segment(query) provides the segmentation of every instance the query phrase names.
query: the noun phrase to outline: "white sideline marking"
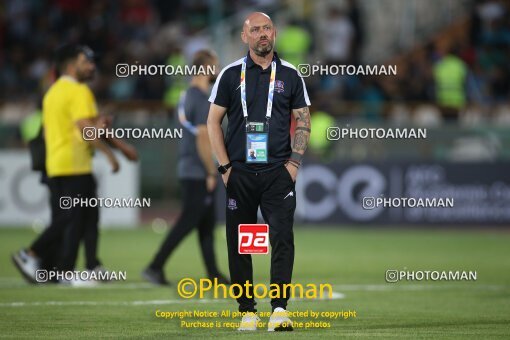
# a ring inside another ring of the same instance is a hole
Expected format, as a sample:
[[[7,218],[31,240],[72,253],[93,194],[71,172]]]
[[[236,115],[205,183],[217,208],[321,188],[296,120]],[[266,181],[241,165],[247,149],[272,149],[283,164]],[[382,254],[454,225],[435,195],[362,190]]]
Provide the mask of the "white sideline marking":
[[[188,304],[200,303],[199,304],[232,302],[232,299],[173,299],[169,300],[149,300],[127,301],[53,301],[19,302],[0,303],[0,307],[23,307],[46,306],[133,306],[156,305]],[[291,300],[293,301],[322,301],[342,299],[346,296],[345,295],[337,292],[332,292],[332,298],[316,299],[305,299],[297,298]],[[258,299],[262,302],[269,302],[271,299]]]
[[[173,299],[169,300],[150,300],[128,301],[44,301],[10,302],[0,303],[0,307],[53,306],[130,306],[157,305],[188,304],[226,303],[232,301],[229,299]],[[386,283],[382,284],[346,284],[332,285],[336,289],[346,291],[409,291],[432,290],[470,289],[479,290],[499,290],[510,289],[510,285],[498,285],[474,284],[470,285],[462,284],[415,284],[393,283]],[[125,289],[156,288],[156,286],[146,283],[135,283],[123,284],[108,283],[85,289],[96,289],[100,288]],[[333,291],[331,299],[292,299],[292,301],[301,301],[305,302],[335,300],[345,298],[345,294]],[[0,286],[4,286],[8,282],[14,282],[11,279],[0,279]],[[72,287],[53,285],[63,289],[81,289],[81,287]],[[19,282],[19,287],[33,287],[33,286]],[[269,299],[262,299],[259,301],[269,301]]]
[[[74,289],[78,288],[109,289],[116,289],[114,290],[123,289],[148,289],[159,288],[153,284],[149,283],[122,283],[118,282],[101,283],[101,281],[98,285],[91,287],[72,287],[63,285],[53,284],[48,284],[44,287],[54,287],[60,289],[68,289],[72,288]],[[4,278],[0,280],[0,288],[12,288],[33,287],[37,287],[17,278]]]
[[[437,283],[432,282],[423,284],[413,283],[398,282],[396,283],[368,284],[336,284],[332,286],[340,291],[378,291],[401,290],[407,291],[418,290],[446,290],[462,288],[463,289],[488,290],[497,290],[510,289],[510,285],[466,283],[453,283],[451,282]],[[46,285],[43,287],[55,287],[59,289],[146,289],[166,289],[164,286],[159,287],[150,283],[140,282],[111,282],[109,283],[100,283],[96,286],[90,287],[72,287],[63,285],[51,284]],[[4,277],[0,279],[0,288],[16,288],[37,287],[24,281],[18,277]],[[333,295],[337,293],[333,292]]]
[[[154,305],[179,304],[194,302],[189,300],[147,300],[145,301],[141,300],[139,301],[50,301],[28,302],[22,302],[0,303],[0,307],[5,307],[48,306],[131,306]],[[202,301],[193,301],[197,303],[204,302]],[[221,303],[221,300],[216,301]]]

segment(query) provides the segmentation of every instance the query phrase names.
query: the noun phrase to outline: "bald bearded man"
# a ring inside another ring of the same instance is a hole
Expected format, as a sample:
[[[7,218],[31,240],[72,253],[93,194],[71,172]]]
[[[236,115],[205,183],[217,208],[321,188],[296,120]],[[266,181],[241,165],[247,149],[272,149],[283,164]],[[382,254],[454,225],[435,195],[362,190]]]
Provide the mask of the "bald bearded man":
[[[239,254],[238,243],[239,239],[238,228],[240,224],[257,224],[257,213],[259,206],[264,220],[269,226],[269,240],[271,244],[271,283],[279,286],[280,296],[271,299],[272,313],[268,325],[268,331],[289,331],[293,328],[286,309],[291,288],[284,290],[282,286],[291,282],[294,259],[293,222],[296,205],[295,182],[303,155],[307,147],[311,130],[309,109],[310,103],[304,82],[294,66],[279,58],[274,49],[276,38],[276,30],[270,17],[263,13],[256,12],[249,15],[244,22],[241,39],[250,48],[247,55],[225,67],[219,75],[209,99],[211,103],[207,125],[212,148],[220,165],[218,170],[222,175],[227,197],[226,220],[226,231],[231,281],[245,287],[246,281],[253,285],[253,272],[251,254]],[[240,312],[245,312],[239,330],[256,330],[258,318],[252,289],[236,293]],[[226,114],[228,118],[227,136],[223,135],[221,123]],[[296,120],[296,129],[292,145],[290,129],[292,118]]]

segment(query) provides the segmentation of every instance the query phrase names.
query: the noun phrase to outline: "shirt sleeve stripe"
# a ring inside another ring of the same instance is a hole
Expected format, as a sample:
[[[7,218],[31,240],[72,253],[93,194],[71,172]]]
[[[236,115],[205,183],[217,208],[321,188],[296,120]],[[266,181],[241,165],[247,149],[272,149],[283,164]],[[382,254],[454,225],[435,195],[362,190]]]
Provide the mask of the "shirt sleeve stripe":
[[[306,106],[310,106],[311,104],[306,87],[306,85],[303,78],[299,72],[297,70],[295,66],[288,62],[282,59],[280,59],[282,65],[287,67],[291,68],[297,72],[302,82],[303,88],[303,92],[306,104],[308,105]]]
[[[215,82],[214,86],[213,86],[209,100],[210,103],[214,103],[217,94],[218,88],[221,78],[226,70],[234,66],[241,65],[244,58],[244,57],[240,59],[239,59],[223,68]]]

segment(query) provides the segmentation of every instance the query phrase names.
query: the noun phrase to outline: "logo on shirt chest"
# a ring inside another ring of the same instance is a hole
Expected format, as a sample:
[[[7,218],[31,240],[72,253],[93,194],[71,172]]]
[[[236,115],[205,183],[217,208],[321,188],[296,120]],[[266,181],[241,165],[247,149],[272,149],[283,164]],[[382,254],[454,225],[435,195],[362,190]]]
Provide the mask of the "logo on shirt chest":
[[[280,80],[275,80],[274,91],[278,93],[284,93],[284,82]]]
[[[236,210],[237,208],[237,203],[235,199],[229,198],[228,201],[228,209],[232,210]]]

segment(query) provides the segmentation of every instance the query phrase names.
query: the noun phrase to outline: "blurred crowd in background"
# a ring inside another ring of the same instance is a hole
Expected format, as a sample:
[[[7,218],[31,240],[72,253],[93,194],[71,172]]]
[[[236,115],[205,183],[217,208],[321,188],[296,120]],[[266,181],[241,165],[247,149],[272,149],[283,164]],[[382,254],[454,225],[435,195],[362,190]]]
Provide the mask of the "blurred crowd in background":
[[[178,97],[190,79],[180,76],[116,76],[116,64],[123,63],[186,65],[195,51],[208,46],[217,52],[223,66],[241,57],[245,51],[239,36],[244,15],[255,10],[264,11],[272,17],[278,30],[276,48],[282,58],[294,64],[373,64],[398,65],[397,76],[310,76],[306,81],[312,104],[312,137],[307,157],[348,162],[391,160],[442,161],[499,161],[510,160],[510,35],[510,0],[318,0],[135,0],[115,1],[93,0],[5,0],[0,2],[0,149],[19,149],[25,146],[20,130],[21,122],[39,108],[42,96],[55,78],[52,59],[55,48],[66,42],[86,44],[96,52],[97,75],[91,86],[98,100],[100,113],[115,114],[115,126],[172,126]],[[176,144],[160,140],[133,140],[140,154],[142,194],[152,197],[175,197],[177,190],[175,180]],[[429,128],[428,138],[407,143],[400,140],[371,140],[345,139],[337,143],[326,140],[327,127],[345,126],[417,126]]]
[[[4,0],[0,6],[0,101],[38,101],[55,76],[52,70],[52,53],[62,42],[78,42],[90,46],[97,54],[98,75],[92,85],[99,102],[145,100],[159,103],[171,113],[177,102],[180,91],[186,86],[186,79],[177,76],[165,77],[144,76],[119,78],[115,75],[115,64],[122,63],[185,65],[194,51],[204,47],[218,48],[212,38],[213,26],[209,0],[179,1],[151,0],[104,1],[98,0]],[[474,107],[479,116],[496,112],[507,118],[501,121],[510,122],[509,96],[510,90],[510,6],[508,1],[482,0],[472,2],[467,12],[472,14],[459,19],[462,35],[449,34],[449,27],[444,27],[436,36],[453,38],[442,44],[434,37],[416,43],[411,49],[399,51],[391,58],[380,63],[398,64],[398,76],[319,76],[308,78],[307,83],[316,111],[325,111],[336,117],[357,117],[376,122],[386,117],[397,120],[403,115],[404,107],[387,103],[400,103],[408,107],[427,107],[424,122],[434,122],[435,117],[443,120],[456,119],[459,113]],[[274,21],[284,24],[279,29],[276,49],[281,57],[295,64],[306,63],[339,64],[364,64],[363,48],[366,37],[372,33],[366,29],[363,10],[358,1],[342,1],[342,6],[329,5],[326,16],[319,16],[312,11],[303,11],[302,15]],[[258,8],[276,16],[293,6],[291,2],[270,0],[244,1],[224,0],[222,4],[221,18],[228,18],[249,8]],[[230,61],[224,56],[223,64]]]

